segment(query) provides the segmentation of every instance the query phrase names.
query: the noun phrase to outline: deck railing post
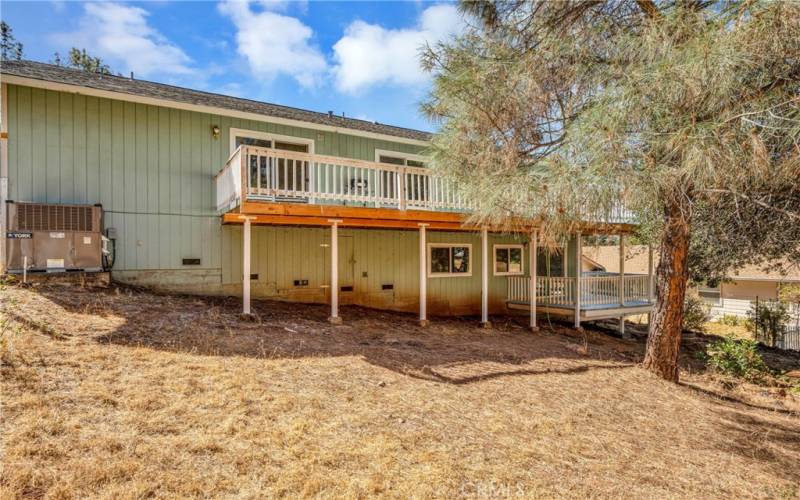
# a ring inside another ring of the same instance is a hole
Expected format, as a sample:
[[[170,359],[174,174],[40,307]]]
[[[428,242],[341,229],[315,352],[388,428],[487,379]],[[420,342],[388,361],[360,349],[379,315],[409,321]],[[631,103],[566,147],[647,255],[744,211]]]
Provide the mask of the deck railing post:
[[[537,284],[537,264],[538,242],[538,232],[535,230],[531,232],[529,250],[529,289],[530,327],[531,331],[538,331],[536,314],[537,296],[536,298]]]
[[[481,228],[481,326],[485,328],[491,327],[488,316],[488,281],[489,277],[488,264],[489,259],[488,238],[488,231],[486,227]]]
[[[329,318],[329,322],[335,324],[340,324],[342,321],[339,315],[339,299],[338,294],[339,290],[338,279],[338,223],[343,221],[336,219],[330,219],[329,222],[332,223],[331,230],[331,282],[330,286],[331,294],[331,314]]]
[[[581,328],[580,323],[581,298],[582,286],[581,280],[582,276],[582,233],[578,231],[576,238],[575,278],[575,295],[574,304],[575,310],[574,321],[574,325],[577,329]]]
[[[419,324],[424,327],[428,325],[427,314],[427,276],[426,271],[427,267],[426,236],[426,227],[430,224],[420,223],[419,226],[419,302]]]
[[[406,180],[406,176],[405,169],[402,167],[398,169],[399,191],[398,189],[399,201],[399,210],[406,210],[407,203]]]
[[[247,148],[241,145],[239,148],[240,153],[239,156],[239,174],[241,181],[241,185],[240,204],[242,204],[246,201],[250,194],[250,175],[247,160]]]

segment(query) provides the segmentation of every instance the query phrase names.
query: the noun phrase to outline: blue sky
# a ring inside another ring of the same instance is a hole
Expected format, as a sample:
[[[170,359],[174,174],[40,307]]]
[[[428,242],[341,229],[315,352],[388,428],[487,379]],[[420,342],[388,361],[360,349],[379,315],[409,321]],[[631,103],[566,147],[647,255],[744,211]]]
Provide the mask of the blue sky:
[[[12,26],[16,38],[24,44],[25,58],[48,62],[56,51],[63,54],[75,45],[103,58],[116,71],[139,78],[320,111],[339,114],[429,131],[434,128],[419,112],[418,105],[425,97],[431,79],[419,69],[418,54],[420,45],[448,38],[463,28],[463,21],[452,3],[412,2],[252,2],[227,0],[216,2],[175,2],[161,1],[114,3],[66,2],[2,2],[0,17]]]

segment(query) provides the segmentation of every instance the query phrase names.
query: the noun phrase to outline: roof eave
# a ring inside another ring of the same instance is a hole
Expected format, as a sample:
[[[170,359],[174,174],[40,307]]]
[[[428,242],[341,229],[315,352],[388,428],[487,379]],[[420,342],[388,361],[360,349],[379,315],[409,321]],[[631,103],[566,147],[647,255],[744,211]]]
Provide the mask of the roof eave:
[[[227,108],[191,103],[135,94],[105,90],[82,85],[65,83],[4,73],[0,73],[0,83],[32,87],[91,96],[179,109],[279,124],[335,133],[420,146],[424,147],[429,146],[430,142],[405,137],[360,130],[347,127],[328,125],[252,112],[235,110]]]

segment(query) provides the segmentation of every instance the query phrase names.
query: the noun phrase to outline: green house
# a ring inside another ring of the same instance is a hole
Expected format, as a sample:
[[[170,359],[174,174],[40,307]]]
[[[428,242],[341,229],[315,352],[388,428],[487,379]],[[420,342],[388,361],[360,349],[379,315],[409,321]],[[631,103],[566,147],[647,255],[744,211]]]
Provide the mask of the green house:
[[[28,61],[2,63],[2,167],[0,189],[4,237],[6,201],[66,204],[102,204],[105,228],[116,234],[112,278],[119,282],[187,293],[241,295],[246,312],[251,297],[331,304],[331,320],[339,321],[339,303],[419,313],[422,322],[430,315],[481,314],[482,321],[515,308],[529,309],[533,327],[537,309],[574,316],[576,321],[649,311],[652,300],[652,276],[586,276],[577,236],[564,251],[548,254],[534,247],[535,224],[522,223],[520,232],[512,233],[464,224],[471,205],[445,180],[432,175],[425,164],[429,133],[393,126],[110,75],[96,74]],[[614,227],[623,233],[632,226],[621,223]]]

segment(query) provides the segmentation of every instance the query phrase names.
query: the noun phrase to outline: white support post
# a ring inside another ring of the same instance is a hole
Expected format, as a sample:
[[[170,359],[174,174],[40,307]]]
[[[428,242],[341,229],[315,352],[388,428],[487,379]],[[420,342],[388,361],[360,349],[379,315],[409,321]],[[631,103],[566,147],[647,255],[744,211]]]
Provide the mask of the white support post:
[[[243,270],[242,281],[243,313],[245,315],[251,315],[250,293],[251,259],[251,217],[243,216],[239,218],[244,219],[243,232],[243,257],[242,272]]]
[[[619,269],[620,267],[619,276],[619,302],[620,306],[624,306],[625,302],[625,289],[624,285],[625,273],[625,235],[621,234],[619,237]]]
[[[536,308],[537,302],[536,298],[537,282],[537,274],[538,232],[535,230],[531,232],[529,250],[529,274],[530,278],[529,283],[529,292],[530,326],[531,331],[538,331],[536,312]]]
[[[574,319],[574,325],[577,330],[581,328],[580,318],[581,310],[582,274],[582,234],[578,231],[576,238],[576,247],[575,270],[576,277],[575,278],[575,297],[574,304],[575,308]]]
[[[328,321],[333,324],[341,324],[342,321],[339,315],[339,305],[338,262],[338,224],[342,220],[331,219],[328,221],[332,223],[331,230],[331,282],[330,286],[331,294],[331,314]]]
[[[620,233],[619,240],[619,265],[620,269],[619,274],[619,299],[620,307],[624,307],[625,303],[625,235]],[[625,315],[619,315],[619,325],[618,330],[622,337],[626,339],[625,330]]]
[[[491,327],[488,316],[488,299],[489,261],[488,231],[486,227],[481,228],[481,324],[482,327],[487,328]]]
[[[7,209],[6,202],[8,198],[8,106],[7,83],[1,83],[0,86],[0,274],[4,273],[6,269],[6,213]]]
[[[426,228],[429,224],[420,223],[419,226],[419,309],[419,320],[420,326],[424,327],[428,325],[427,314],[427,262],[426,239]]]
[[[654,258],[652,244],[648,244],[648,303],[652,305],[654,301],[653,297],[654,293],[654,282],[653,278]],[[648,313],[647,315],[648,331],[650,328],[652,316],[652,313]]]

